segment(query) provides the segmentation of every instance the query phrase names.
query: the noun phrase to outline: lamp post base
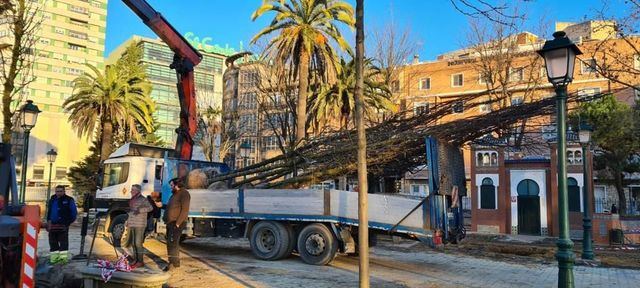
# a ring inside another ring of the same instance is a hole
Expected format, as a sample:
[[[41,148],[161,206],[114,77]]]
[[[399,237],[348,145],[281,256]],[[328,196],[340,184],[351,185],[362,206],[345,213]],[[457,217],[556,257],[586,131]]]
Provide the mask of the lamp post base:
[[[573,288],[575,284],[574,280],[573,269],[575,258],[573,251],[574,244],[570,239],[562,238],[556,242],[558,250],[555,256],[558,261],[558,266],[559,270],[558,275],[558,288]]]
[[[583,230],[584,228],[583,237],[583,251],[581,257],[582,259],[587,260],[593,260],[594,258],[594,254],[592,246],[592,239],[591,235],[592,231],[592,226],[591,219],[589,218],[583,218]]]

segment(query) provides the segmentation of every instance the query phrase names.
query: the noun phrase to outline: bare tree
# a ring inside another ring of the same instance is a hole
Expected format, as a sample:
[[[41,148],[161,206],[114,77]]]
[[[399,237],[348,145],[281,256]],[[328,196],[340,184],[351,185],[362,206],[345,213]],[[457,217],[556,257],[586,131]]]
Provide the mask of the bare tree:
[[[403,91],[405,87],[401,87],[400,74],[402,67],[406,65],[410,57],[418,57],[417,52],[420,48],[420,42],[415,35],[412,34],[410,27],[400,28],[391,21],[380,29],[375,29],[372,33],[372,41],[371,45],[373,52],[373,58],[380,71],[380,76],[383,83],[393,92]],[[405,86],[411,81],[405,81]],[[396,96],[401,94],[395,93]]]
[[[539,42],[536,35],[528,32],[523,32],[524,22],[519,18],[499,18],[503,21],[495,21],[484,19],[471,19],[470,30],[468,34],[468,43],[464,46],[469,47],[466,53],[470,63],[478,73],[479,77],[478,81],[486,88],[477,101],[485,102],[483,108],[486,112],[532,101],[540,92],[540,86],[547,80],[542,70],[543,64],[541,58],[534,54]],[[522,148],[528,131],[535,120],[523,118],[511,127],[496,131],[500,138],[508,139],[511,145],[518,148]]]
[[[493,3],[498,1],[484,0],[450,0],[450,2],[457,11],[469,17],[478,19],[483,18],[495,23],[503,25],[513,25],[515,20],[521,20],[525,19],[525,15],[521,14],[516,10],[510,9],[509,4],[520,2],[521,1],[517,1]]]
[[[595,18],[599,20],[595,22],[594,33],[603,38],[602,40],[594,43],[586,43],[583,45],[594,45],[593,49],[589,49],[590,53],[582,56],[583,61],[593,69],[600,75],[620,85],[635,89],[640,82],[640,37],[637,36],[640,31],[640,1],[634,0],[629,1],[617,2],[615,7],[610,7],[609,1],[603,1],[602,8],[595,12]],[[596,61],[589,61],[594,58]]]
[[[38,33],[44,18],[41,9],[42,6],[36,2],[27,0],[16,0],[14,1],[4,1],[0,2],[0,6],[6,7],[7,2],[12,2],[13,8],[5,11],[0,18],[0,25],[7,25],[10,32],[9,36],[11,40],[9,45],[4,45],[4,49],[0,49],[0,61],[3,63],[0,66],[0,80],[2,83],[2,102],[3,128],[2,141],[6,143],[10,143],[13,127],[12,117],[15,113],[18,106],[14,104],[21,102],[26,92],[26,87],[36,79],[33,75],[33,68],[37,54],[35,48],[36,44],[39,39]]]
[[[197,102],[199,120],[198,127],[200,136],[196,144],[202,148],[205,158],[209,161],[213,161],[217,159],[224,159],[223,155],[220,155],[219,144],[216,140],[221,137],[223,131],[222,116],[222,108],[216,103],[214,92],[206,87],[197,87],[196,90],[198,95]]]

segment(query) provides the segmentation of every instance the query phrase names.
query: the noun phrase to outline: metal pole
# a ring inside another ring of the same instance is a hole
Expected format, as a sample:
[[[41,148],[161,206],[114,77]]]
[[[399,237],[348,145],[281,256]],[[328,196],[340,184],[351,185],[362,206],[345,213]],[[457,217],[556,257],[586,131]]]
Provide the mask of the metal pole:
[[[26,174],[27,166],[28,148],[30,131],[29,129],[25,129],[23,143],[24,143],[22,160],[21,173],[20,197],[20,203],[25,203],[26,197],[25,199],[26,189]]]
[[[243,157],[243,165],[242,169],[243,168],[247,167],[247,163],[248,157],[244,156],[246,157]],[[243,180],[246,180],[247,176],[246,173],[243,177]]]
[[[592,178],[591,173],[591,162],[588,160],[592,157],[587,157],[588,148],[588,144],[584,144],[582,147],[583,159],[583,169],[584,181],[583,190],[584,188],[583,203],[584,208],[583,217],[583,251],[581,257],[583,259],[590,260],[594,260],[594,254],[592,244],[592,229],[591,210],[590,199],[591,195],[590,191],[591,187],[590,183]]]
[[[575,256],[572,250],[574,245],[570,239],[569,232],[568,201],[568,193],[566,163],[566,113],[567,91],[566,85],[561,85],[556,87],[557,107],[557,133],[558,145],[557,149],[558,159],[558,198],[559,220],[559,238],[557,242],[558,251],[555,256],[558,262],[559,271],[558,274],[558,287],[567,288],[574,288],[574,282],[573,268]]]
[[[49,175],[48,184],[47,195],[45,201],[45,210],[44,217],[46,218],[48,214],[49,204],[49,200],[51,196],[51,185],[52,167],[52,162],[49,163],[50,168]]]
[[[369,272],[369,250],[368,203],[368,191],[366,143],[366,134],[364,124],[364,44],[365,37],[364,32],[364,0],[356,0],[356,51],[355,56],[356,70],[355,76],[356,80],[355,87],[355,119],[357,130],[357,159],[358,189],[358,217],[359,221],[358,226],[359,266],[359,288],[368,288],[370,285]]]

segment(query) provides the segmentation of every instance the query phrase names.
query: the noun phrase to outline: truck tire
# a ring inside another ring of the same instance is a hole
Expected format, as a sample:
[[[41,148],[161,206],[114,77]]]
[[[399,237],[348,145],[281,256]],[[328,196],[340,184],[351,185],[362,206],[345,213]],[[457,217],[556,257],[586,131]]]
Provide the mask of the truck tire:
[[[250,243],[252,252],[258,259],[271,261],[280,259],[286,254],[286,250],[290,247],[290,242],[294,240],[291,239],[286,227],[282,223],[271,221],[260,221],[252,229],[250,237]]]
[[[301,230],[297,242],[299,255],[305,263],[315,265],[325,265],[331,262],[335,257],[337,252],[338,246],[337,240],[331,231],[325,225],[318,223],[315,223],[308,225]]]
[[[287,258],[291,255],[296,245],[296,242],[295,233],[291,225],[284,224],[281,226],[285,229],[284,233],[286,233],[288,238],[288,246],[285,246],[282,250],[280,254],[276,259],[278,260]]]
[[[128,234],[128,230],[126,226],[126,222],[128,218],[128,214],[120,214],[112,219],[109,231],[111,234],[113,243],[112,243],[114,247],[121,247],[121,246],[126,238],[125,238]]]

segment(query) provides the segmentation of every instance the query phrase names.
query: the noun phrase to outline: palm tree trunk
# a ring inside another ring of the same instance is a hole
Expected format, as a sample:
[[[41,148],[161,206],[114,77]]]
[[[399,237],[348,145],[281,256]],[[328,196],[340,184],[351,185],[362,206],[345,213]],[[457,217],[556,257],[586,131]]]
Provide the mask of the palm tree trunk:
[[[295,145],[299,145],[306,136],[306,110],[308,93],[309,77],[309,54],[303,48],[300,57],[300,61],[298,73],[298,101],[296,111],[296,126]]]
[[[112,150],[111,144],[111,140],[113,136],[113,125],[111,121],[107,120],[108,121],[103,121],[102,125],[101,150],[100,158],[101,162],[107,159]]]
[[[364,97],[363,93],[364,83],[363,67],[364,49],[363,0],[357,0],[356,9],[356,56],[355,60],[356,66],[356,76],[355,95],[356,101],[355,105],[356,111],[357,140],[358,146],[357,152],[358,190],[358,206],[359,232],[358,236],[359,252],[359,287],[369,287],[369,250],[368,243],[369,239],[368,222],[368,202],[367,198],[368,188],[366,156],[366,139],[364,123]]]

